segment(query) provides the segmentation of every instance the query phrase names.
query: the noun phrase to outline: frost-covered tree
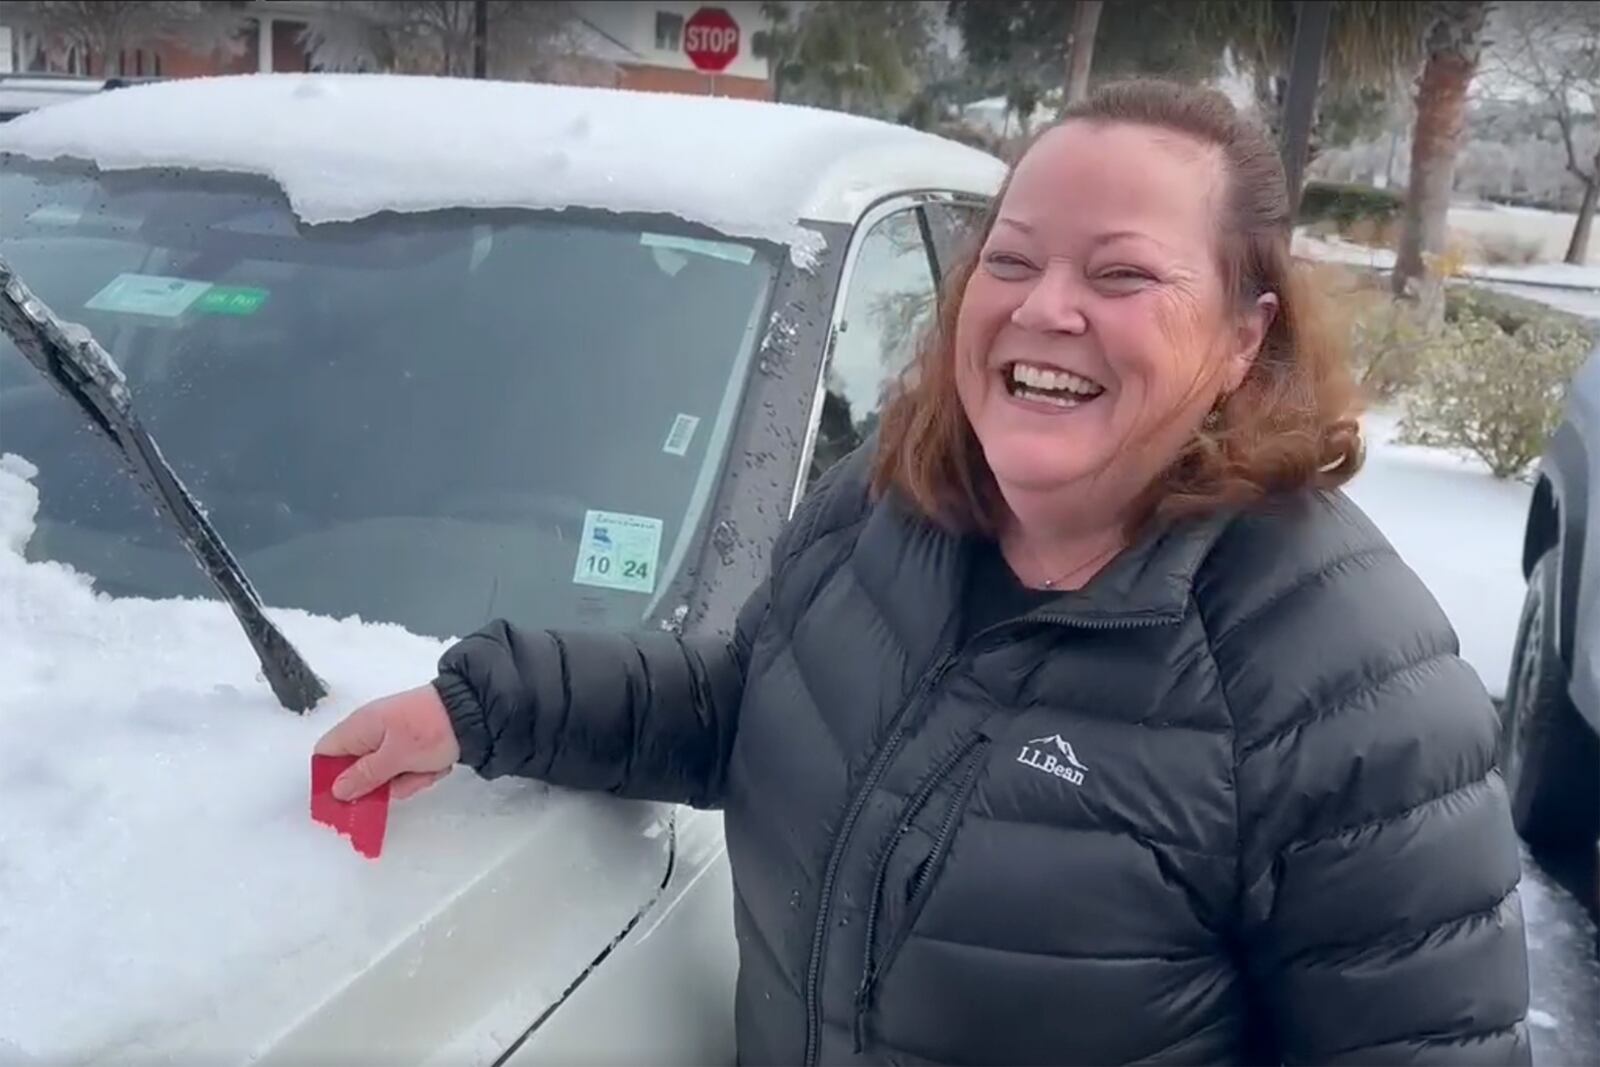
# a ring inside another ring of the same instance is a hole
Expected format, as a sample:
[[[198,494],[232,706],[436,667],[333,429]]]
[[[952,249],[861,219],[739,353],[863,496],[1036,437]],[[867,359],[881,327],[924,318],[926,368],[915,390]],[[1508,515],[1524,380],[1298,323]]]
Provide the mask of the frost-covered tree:
[[[75,50],[105,74],[128,74],[122,64],[128,52],[174,43],[199,54],[218,52],[236,54],[243,46],[242,33],[248,21],[239,3],[193,0],[8,0],[0,14],[8,25],[45,53],[52,66],[62,66],[66,53]]]
[[[309,19],[304,41],[317,68],[336,71],[380,71],[457,76],[472,74],[475,43],[475,3],[470,0],[341,0],[319,4]],[[570,51],[577,20],[569,4],[559,2],[526,2],[522,0],[491,0],[484,6],[487,19],[487,70],[492,77],[515,79],[541,76]]]
[[[1600,154],[1591,137],[1585,137],[1600,111],[1600,4],[1545,1],[1540,3],[1508,4],[1499,12],[1501,43],[1496,71],[1533,98],[1534,106],[1555,122],[1565,154],[1565,166],[1583,187],[1575,226],[1565,256],[1567,263],[1586,263],[1596,206],[1600,201]]]

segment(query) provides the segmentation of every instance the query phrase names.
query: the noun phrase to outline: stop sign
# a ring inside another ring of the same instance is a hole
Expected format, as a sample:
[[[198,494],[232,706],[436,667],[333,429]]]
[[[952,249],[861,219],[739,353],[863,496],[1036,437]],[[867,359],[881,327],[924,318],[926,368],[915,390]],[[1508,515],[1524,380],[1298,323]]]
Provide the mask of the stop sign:
[[[740,40],[739,25],[725,9],[713,7],[703,7],[696,11],[685,24],[684,39],[684,51],[697,69],[714,72],[724,71],[738,55]]]

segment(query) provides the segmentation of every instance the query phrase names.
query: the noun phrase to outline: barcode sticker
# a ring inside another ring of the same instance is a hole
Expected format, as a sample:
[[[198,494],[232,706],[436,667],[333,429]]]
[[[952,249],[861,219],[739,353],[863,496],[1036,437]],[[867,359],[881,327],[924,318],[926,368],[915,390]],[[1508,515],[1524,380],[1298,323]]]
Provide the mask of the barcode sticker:
[[[663,448],[664,453],[677,456],[686,456],[700,421],[697,417],[679,413],[675,418]]]

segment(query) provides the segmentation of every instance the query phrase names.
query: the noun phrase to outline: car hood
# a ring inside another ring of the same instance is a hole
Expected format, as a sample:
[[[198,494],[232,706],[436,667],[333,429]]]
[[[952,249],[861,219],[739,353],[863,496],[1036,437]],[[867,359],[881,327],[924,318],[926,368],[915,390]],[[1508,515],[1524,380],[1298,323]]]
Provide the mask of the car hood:
[[[351,1055],[406,1058],[453,1043],[491,1016],[502,1029],[483,1047],[511,1045],[651,901],[669,864],[663,808],[572,794],[523,781],[484,782],[463,769],[413,801],[394,805],[381,859],[367,860],[309,816],[309,759],[316,737],[364,700],[427,680],[443,645],[392,626],[285,611],[270,614],[327,680],[331,695],[305,717],[278,707],[236,622],[221,602],[117,599],[98,594],[88,578],[61,565],[24,558],[38,502],[26,460],[0,456],[0,638],[7,664],[0,719],[0,960],[0,1062],[124,1062],[143,1059],[297,1062]]]

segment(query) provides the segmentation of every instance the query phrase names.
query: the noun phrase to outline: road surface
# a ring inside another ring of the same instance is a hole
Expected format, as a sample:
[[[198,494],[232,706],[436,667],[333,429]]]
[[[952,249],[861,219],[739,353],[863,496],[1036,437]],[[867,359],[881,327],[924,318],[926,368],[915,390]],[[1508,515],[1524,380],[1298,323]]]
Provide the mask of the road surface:
[[[1600,1064],[1600,962],[1597,958],[1595,921],[1573,892],[1594,894],[1593,871],[1564,876],[1560,881],[1526,853],[1522,897],[1530,959],[1531,1007],[1529,1019],[1536,1067],[1589,1067]]]

